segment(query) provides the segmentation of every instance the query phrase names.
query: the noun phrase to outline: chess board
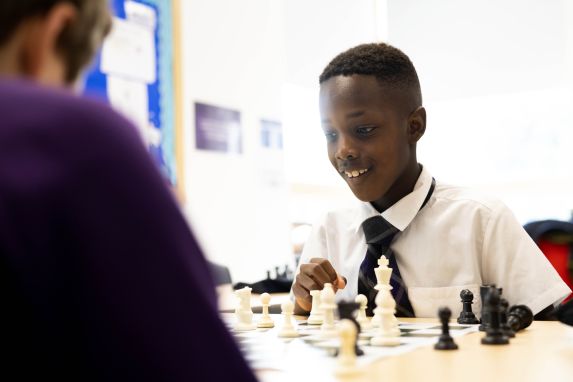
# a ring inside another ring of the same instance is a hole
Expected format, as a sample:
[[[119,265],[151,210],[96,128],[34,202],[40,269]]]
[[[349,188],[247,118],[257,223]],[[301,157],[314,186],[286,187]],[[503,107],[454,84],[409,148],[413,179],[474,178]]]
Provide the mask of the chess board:
[[[339,338],[323,338],[320,334],[320,326],[310,325],[303,319],[296,322],[297,330],[301,336],[296,338],[288,339],[278,337],[278,333],[281,327],[283,318],[281,315],[271,315],[275,323],[275,327],[270,329],[258,329],[250,331],[236,331],[233,327],[237,321],[234,314],[223,314],[223,319],[236,340],[241,350],[254,370],[280,370],[296,378],[304,378],[309,381],[310,373],[316,372],[317,380],[325,381],[329,379],[324,376],[324,370],[333,370],[336,362],[336,354],[339,347]],[[357,359],[358,366],[365,366],[382,358],[406,353],[422,346],[433,346],[441,333],[441,328],[439,322],[417,323],[400,322],[399,327],[401,333],[400,340],[400,345],[388,347],[370,346],[370,340],[374,335],[376,329],[365,330],[360,334],[358,344],[365,354]],[[456,323],[450,323],[450,333],[454,338],[478,331],[478,325],[460,325]],[[257,322],[261,315],[254,314],[253,322]]]

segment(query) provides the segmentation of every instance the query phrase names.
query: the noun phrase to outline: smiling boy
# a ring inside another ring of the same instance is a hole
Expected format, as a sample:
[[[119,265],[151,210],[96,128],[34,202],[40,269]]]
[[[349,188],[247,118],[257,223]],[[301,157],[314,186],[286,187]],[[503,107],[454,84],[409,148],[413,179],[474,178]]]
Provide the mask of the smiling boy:
[[[419,81],[413,64],[403,52],[389,45],[381,43],[359,45],[335,57],[320,75],[320,109],[329,158],[334,168],[361,202],[356,208],[329,212],[315,225],[301,257],[298,273],[292,288],[296,301],[296,310],[300,315],[309,312],[311,305],[310,290],[321,289],[326,282],[334,283],[338,299],[353,299],[360,291],[369,297],[369,308],[373,307],[373,269],[382,253],[388,258],[393,271],[392,292],[397,303],[397,316],[434,317],[439,306],[449,306],[456,315],[461,310],[460,291],[468,288],[478,297],[480,285],[493,284],[503,288],[504,297],[512,304],[527,304],[535,314],[562,300],[571,292],[507,207],[497,200],[436,181],[427,169],[417,161],[416,146],[426,129],[426,111],[423,106]],[[481,305],[477,298],[473,309],[479,314]]]

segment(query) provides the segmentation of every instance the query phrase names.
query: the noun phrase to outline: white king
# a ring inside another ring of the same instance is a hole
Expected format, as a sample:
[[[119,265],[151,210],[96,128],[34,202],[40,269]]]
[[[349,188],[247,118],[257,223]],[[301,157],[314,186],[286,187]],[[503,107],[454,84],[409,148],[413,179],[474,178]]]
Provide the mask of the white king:
[[[385,288],[392,289],[390,285],[390,280],[392,272],[392,268],[388,268],[389,261],[385,256],[381,256],[378,260],[378,267],[374,269],[375,275],[377,280],[377,284],[374,289],[380,290],[385,287]]]

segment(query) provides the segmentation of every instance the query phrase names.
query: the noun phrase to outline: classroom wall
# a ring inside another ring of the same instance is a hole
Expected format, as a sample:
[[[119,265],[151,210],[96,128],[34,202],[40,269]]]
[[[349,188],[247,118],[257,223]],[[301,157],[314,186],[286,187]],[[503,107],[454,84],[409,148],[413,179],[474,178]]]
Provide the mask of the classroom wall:
[[[290,260],[289,236],[284,178],[283,162],[281,153],[262,152],[259,143],[259,122],[261,118],[281,121],[281,104],[280,91],[284,76],[284,1],[230,0],[205,1],[197,0],[182,0],[180,19],[182,27],[183,79],[183,105],[186,200],[185,210],[208,257],[213,261],[230,266],[233,281],[254,281],[265,277],[265,270]],[[196,101],[241,111],[243,154],[228,154],[195,149],[194,120],[194,105]],[[274,175],[279,185],[269,184],[265,166],[269,162],[273,164]]]

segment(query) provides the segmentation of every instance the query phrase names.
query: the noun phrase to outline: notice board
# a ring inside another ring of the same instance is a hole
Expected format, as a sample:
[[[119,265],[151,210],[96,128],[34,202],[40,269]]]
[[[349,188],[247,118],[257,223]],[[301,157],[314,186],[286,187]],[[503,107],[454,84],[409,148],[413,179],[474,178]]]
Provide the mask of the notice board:
[[[172,0],[110,0],[110,7],[114,16],[112,31],[105,41],[85,79],[85,95],[105,100],[114,108],[131,120],[137,127],[143,139],[160,170],[172,186],[180,188],[181,179],[178,179],[178,166],[182,164],[176,159],[180,156],[176,152],[175,83],[174,21],[172,7]]]

